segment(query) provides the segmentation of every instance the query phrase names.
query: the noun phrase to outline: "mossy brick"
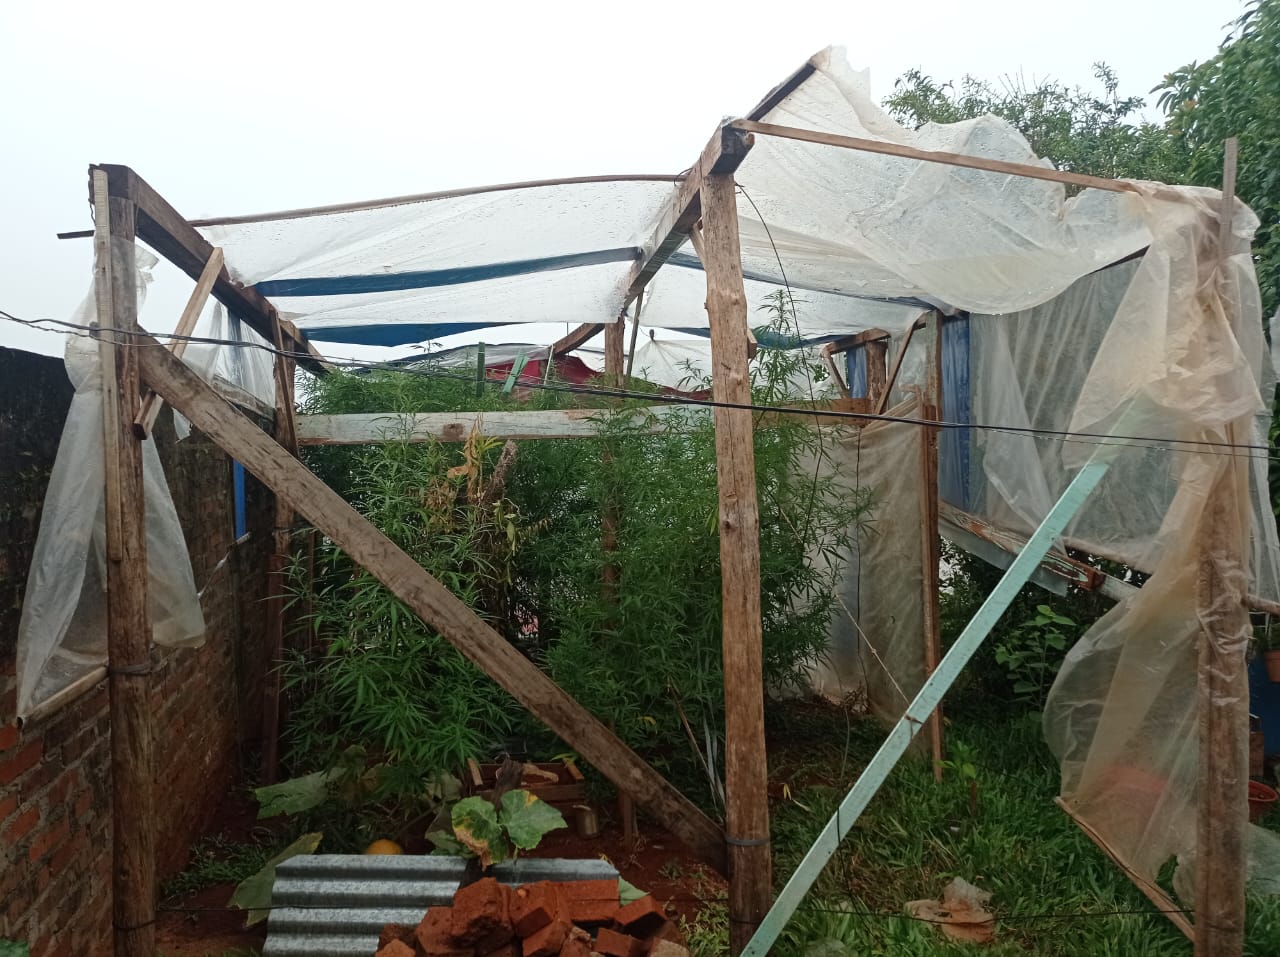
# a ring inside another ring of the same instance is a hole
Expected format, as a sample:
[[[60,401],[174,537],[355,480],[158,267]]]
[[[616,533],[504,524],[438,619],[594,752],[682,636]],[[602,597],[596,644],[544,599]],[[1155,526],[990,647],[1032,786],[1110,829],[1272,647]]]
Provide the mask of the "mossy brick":
[[[690,957],[688,949],[684,946],[671,940],[661,939],[655,939],[650,945],[647,957]]]

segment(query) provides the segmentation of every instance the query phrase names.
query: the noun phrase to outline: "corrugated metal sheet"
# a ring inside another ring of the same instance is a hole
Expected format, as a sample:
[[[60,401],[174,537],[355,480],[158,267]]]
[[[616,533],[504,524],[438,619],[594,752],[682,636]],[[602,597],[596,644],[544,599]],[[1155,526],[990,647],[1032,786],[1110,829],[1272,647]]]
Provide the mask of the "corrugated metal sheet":
[[[418,924],[428,906],[450,903],[464,874],[465,860],[451,857],[425,856],[303,855],[278,865],[263,957],[373,957],[379,933],[385,923]],[[619,875],[612,865],[601,859],[568,860],[527,858],[494,867],[493,877],[512,886],[543,880],[575,880],[615,878]]]

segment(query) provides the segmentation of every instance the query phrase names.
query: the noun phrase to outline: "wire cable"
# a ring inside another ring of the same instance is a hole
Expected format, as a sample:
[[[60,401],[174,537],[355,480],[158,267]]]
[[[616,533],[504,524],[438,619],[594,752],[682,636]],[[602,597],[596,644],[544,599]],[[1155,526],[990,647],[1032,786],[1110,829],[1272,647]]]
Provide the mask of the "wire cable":
[[[641,400],[655,404],[711,408],[742,409],[763,414],[799,415],[855,422],[887,422],[940,429],[986,431],[1026,437],[1052,439],[1084,445],[1146,448],[1151,450],[1200,454],[1228,454],[1233,451],[1267,453],[1243,456],[1255,460],[1280,461],[1280,456],[1269,446],[1200,439],[1101,433],[982,423],[962,423],[876,413],[725,402],[688,396],[605,387],[521,381],[519,387],[600,398]],[[27,320],[0,309],[0,318],[44,331],[57,331],[43,327],[54,324],[88,338],[108,331],[122,338],[152,338],[259,350],[275,355],[296,358],[296,353],[263,343],[187,335],[167,334],[73,323],[55,319]],[[322,359],[335,367],[359,371],[385,371],[475,383],[474,375],[418,368],[390,362],[360,361],[322,355]],[[504,383],[485,379],[485,386],[499,390]],[[116,346],[137,347],[146,343],[117,342]]]

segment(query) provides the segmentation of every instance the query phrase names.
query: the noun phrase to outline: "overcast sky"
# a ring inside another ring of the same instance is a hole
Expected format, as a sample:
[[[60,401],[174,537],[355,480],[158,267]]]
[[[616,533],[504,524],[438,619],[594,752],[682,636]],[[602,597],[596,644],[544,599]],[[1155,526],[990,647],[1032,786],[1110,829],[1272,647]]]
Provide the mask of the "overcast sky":
[[[854,67],[869,67],[877,98],[908,68],[918,67],[936,78],[1027,76],[1092,86],[1091,63],[1104,60],[1119,72],[1122,94],[1146,94],[1171,68],[1212,56],[1242,0],[1074,0],[902,0],[898,2],[588,2],[326,2],[131,0],[93,3],[0,1],[0,171],[0,308],[25,318],[67,317],[86,292],[92,258],[89,241],[58,241],[55,231],[88,227],[86,166],[94,161],[131,165],[188,218],[272,210],[511,181],[595,173],[675,172],[691,165],[722,116],[741,114],[814,52],[829,44],[843,44]],[[191,281],[161,274],[143,324],[171,329]],[[60,341],[0,321],[0,344],[60,353]]]

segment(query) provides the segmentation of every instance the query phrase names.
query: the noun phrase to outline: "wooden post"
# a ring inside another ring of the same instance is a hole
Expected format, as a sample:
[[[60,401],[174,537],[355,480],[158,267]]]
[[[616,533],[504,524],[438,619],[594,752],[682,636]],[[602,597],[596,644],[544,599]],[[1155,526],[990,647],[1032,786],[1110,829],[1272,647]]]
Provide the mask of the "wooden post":
[[[866,398],[871,401],[872,408],[879,409],[883,400],[887,402],[888,383],[887,366],[887,340],[873,340],[866,343],[864,347],[866,366]]]
[[[729,866],[730,951],[740,953],[769,909],[771,900],[771,863],[764,726],[758,506],[754,460],[753,415],[749,408],[716,407],[714,414],[719,496],[725,720],[726,843]],[[707,175],[702,188],[703,263],[706,274],[713,371],[713,394],[716,401],[749,406],[752,400],[748,367],[747,305],[742,270],[733,174]]]
[[[640,318],[643,305],[643,290],[637,294],[635,302],[635,313],[626,364],[626,379],[633,377],[635,356],[640,325]]]
[[[103,428],[105,464],[107,627],[111,733],[113,938],[115,957],[153,957],[155,934],[155,839],[153,743],[149,694],[151,629],[147,601],[147,564],[141,446],[131,431],[141,406],[140,377],[136,347],[111,329],[138,329],[134,206],[130,197],[109,196],[108,174],[95,168],[91,174],[97,226],[95,232],[95,284],[103,378]]]
[[[1198,615],[1202,626],[1198,650],[1199,765],[1196,856],[1195,957],[1240,957],[1244,938],[1247,821],[1248,697],[1245,661],[1249,623],[1243,597],[1247,589],[1249,515],[1247,458],[1232,449],[1222,451],[1222,470],[1212,488],[1200,527],[1202,547],[1198,578]],[[1218,254],[1223,265],[1229,248],[1238,144],[1233,137],[1226,144]],[[1234,444],[1241,439],[1233,423],[1227,426],[1226,440]]]
[[[620,574],[618,566],[611,561],[610,556],[617,551],[617,533],[621,517],[621,503],[616,494],[616,489],[611,489],[602,509],[602,548],[605,555],[605,564],[602,570],[603,597],[606,603],[616,609],[618,602],[617,592]],[[606,385],[612,388],[621,388],[624,383],[623,361],[624,319],[620,317],[617,321],[605,326],[605,361],[604,378]],[[630,794],[620,788],[617,793],[617,811],[622,824],[624,844],[629,848],[634,847],[638,834],[635,803]],[[613,457],[607,449],[601,453],[607,468]]]
[[[934,672],[941,657],[939,590],[940,541],[939,532],[938,449],[939,431],[938,427],[924,427],[921,436],[921,460],[920,493],[922,544],[922,597],[925,675],[926,679]],[[921,418],[935,422],[941,420],[941,380],[942,316],[936,312],[930,321],[934,324],[934,335],[930,337]],[[928,731],[935,781],[942,781],[943,744],[940,709],[936,709],[929,718]],[[901,352],[893,375],[902,362]],[[902,352],[910,340],[909,333]],[[882,400],[880,411],[885,407]]]
[[[281,717],[281,666],[284,658],[285,600],[294,511],[284,499],[277,495],[274,502],[273,547],[268,560],[267,598],[265,605],[267,628],[267,672],[264,678],[261,777],[263,785],[276,783],[279,771],[279,744]],[[284,353],[284,336],[277,321],[275,327],[275,410],[274,432],[277,442],[296,457],[298,453],[294,399],[295,361]]]

